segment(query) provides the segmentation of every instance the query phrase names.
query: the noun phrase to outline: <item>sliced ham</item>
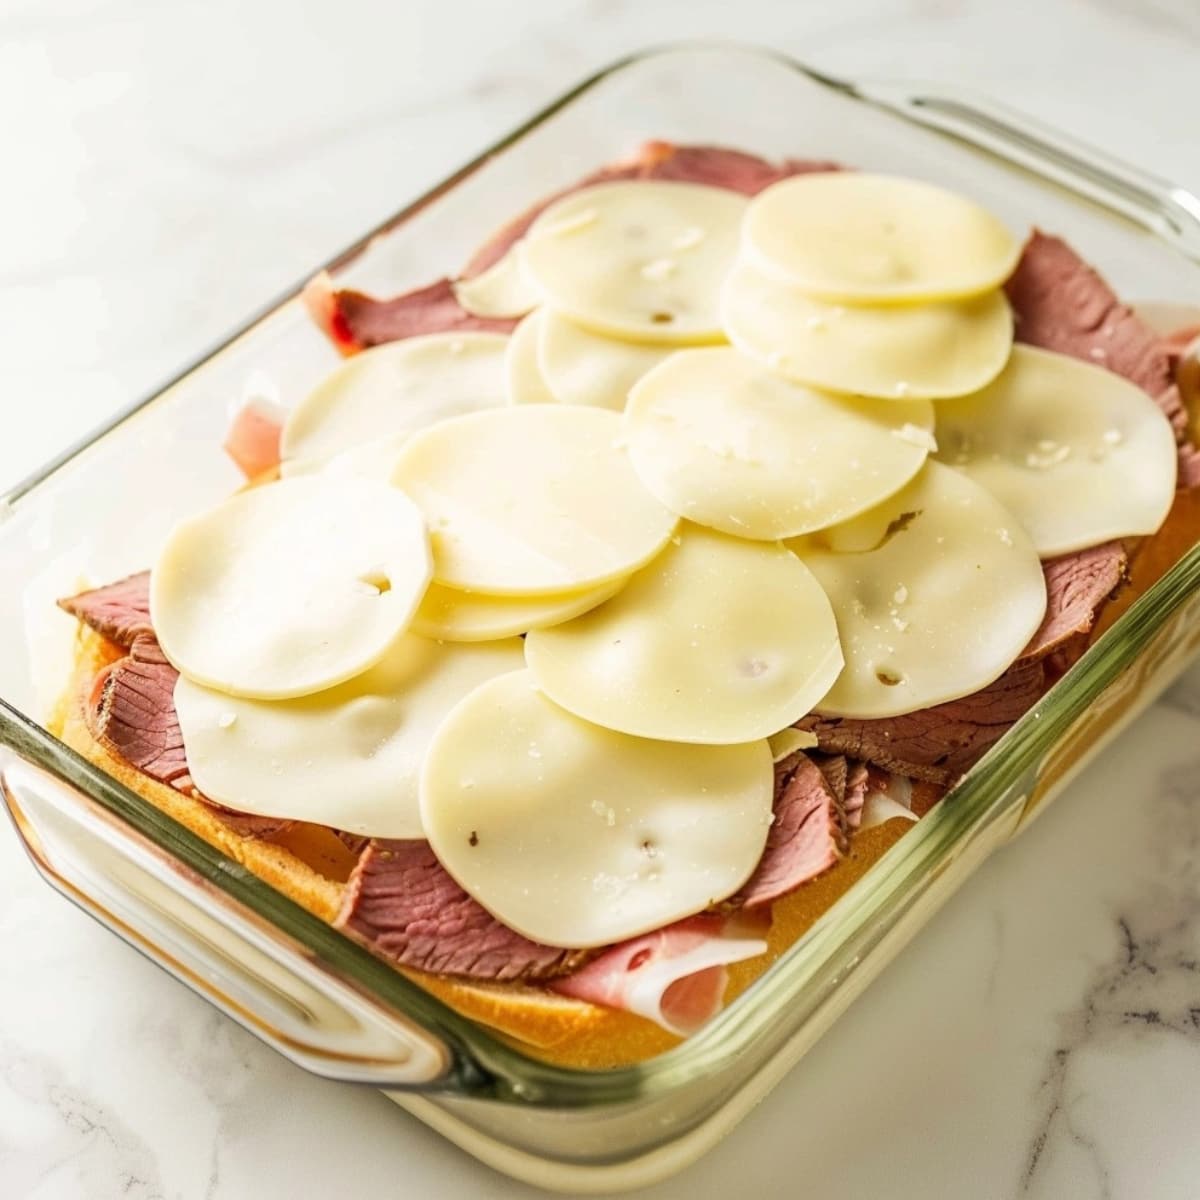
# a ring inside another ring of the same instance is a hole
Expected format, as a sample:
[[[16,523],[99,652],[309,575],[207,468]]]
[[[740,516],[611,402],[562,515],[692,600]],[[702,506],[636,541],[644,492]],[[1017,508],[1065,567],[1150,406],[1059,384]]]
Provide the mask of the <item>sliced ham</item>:
[[[223,448],[249,481],[259,478],[278,467],[280,462],[280,446],[284,417],[281,409],[270,402],[255,400],[246,404],[237,412],[230,425]]]
[[[150,614],[149,587],[149,572],[141,572],[111,584],[58,601],[58,606],[119,646],[129,648],[138,636],[153,635]]]
[[[350,354],[372,346],[430,333],[478,331],[511,332],[517,322],[513,319],[479,317],[468,312],[459,303],[450,280],[443,278],[427,286],[383,300],[352,289],[335,289],[328,275],[321,273],[305,287],[303,297],[312,317],[344,354]]]
[[[1006,288],[1016,319],[1016,340],[1103,366],[1143,388],[1155,399],[1173,425],[1179,449],[1179,486],[1200,484],[1200,455],[1188,436],[1188,416],[1175,382],[1170,344],[1140,319],[1129,306],[1123,304],[1102,277],[1062,239],[1034,231]]]
[[[839,859],[844,848],[844,827],[840,800],[823,771],[812,758],[799,751],[776,765],[776,792],[773,821],[760,862],[749,879],[727,903],[752,908],[768,904],[833,866]],[[843,759],[842,792],[845,788],[845,763]]]
[[[471,897],[447,873],[425,841],[372,840],[361,857],[347,885],[335,926],[356,937],[374,952],[398,964],[431,972],[477,979],[503,981],[542,979],[568,972],[587,959],[589,953],[546,946],[533,942],[500,923]]]
[[[1021,656],[1023,660],[1037,660],[1059,651],[1072,641],[1083,641],[1092,628],[1098,611],[1122,584],[1127,566],[1127,552],[1121,541],[1114,541],[1049,560],[1042,565],[1047,585],[1047,609],[1044,621]]]
[[[970,696],[905,715],[885,719],[867,720],[810,715],[797,723],[797,727],[815,734],[820,749],[828,753],[843,754],[913,778],[949,785],[971,768],[1016,720],[1037,702],[1044,690],[1044,668],[1040,661],[1018,662],[990,686]]]
[[[653,1021],[682,1038],[696,1031],[722,1008],[728,981],[727,965],[766,953],[767,944],[763,938],[767,922],[745,914],[726,916],[707,914],[685,919],[664,928],[614,946],[572,974],[550,982],[548,986],[559,994],[636,1014]]]

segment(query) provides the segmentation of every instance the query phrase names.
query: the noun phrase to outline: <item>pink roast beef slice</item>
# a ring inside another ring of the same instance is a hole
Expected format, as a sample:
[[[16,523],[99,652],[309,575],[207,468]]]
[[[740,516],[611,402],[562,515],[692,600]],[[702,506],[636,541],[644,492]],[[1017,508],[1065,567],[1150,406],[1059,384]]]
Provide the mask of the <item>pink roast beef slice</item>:
[[[1059,650],[1073,639],[1086,637],[1093,625],[1098,611],[1124,581],[1127,559],[1125,547],[1120,541],[1113,541],[1046,561],[1043,566],[1047,587],[1047,610],[1041,626],[1021,656],[1023,660],[1041,659]]]
[[[770,903],[833,866],[839,859],[845,844],[839,800],[818,764],[801,751],[776,764],[776,793],[773,821],[760,862],[750,878],[730,900],[729,904],[752,908]]]
[[[372,840],[364,852],[350,878],[335,925],[365,943],[368,948],[398,964],[434,973],[501,981],[540,979],[567,973],[591,956],[587,953],[540,945],[505,927],[473,899],[446,872],[425,840]]]
[[[59,607],[118,645],[129,648],[138,637],[153,634],[150,616],[149,589],[149,572],[141,572],[114,583],[57,601]]]
[[[816,734],[820,749],[828,753],[844,754],[915,779],[950,785],[974,765],[1014,722],[1038,701],[1044,689],[1044,668],[1040,661],[1017,662],[992,685],[968,697],[896,717],[868,720],[811,715],[798,722],[796,727]]]
[[[852,832],[860,827],[866,798],[869,786],[869,769],[867,763],[855,761],[851,764],[847,775],[846,790],[843,806],[844,819],[848,830]]]

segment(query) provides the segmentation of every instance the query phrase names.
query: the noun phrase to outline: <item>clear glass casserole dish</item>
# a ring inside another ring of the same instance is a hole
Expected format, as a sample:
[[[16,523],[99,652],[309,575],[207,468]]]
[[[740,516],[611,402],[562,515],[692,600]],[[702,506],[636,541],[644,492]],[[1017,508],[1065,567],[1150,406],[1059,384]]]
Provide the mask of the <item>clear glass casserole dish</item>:
[[[49,735],[46,715],[70,674],[72,625],[52,604],[84,581],[99,582],[143,568],[174,521],[227,495],[239,478],[218,451],[231,403],[264,371],[283,395],[300,395],[338,360],[293,293],[162,389],[0,500],[0,679],[0,782],[10,814],[38,869],[54,886],[277,1049],[315,1074],[375,1085],[478,1157],[518,1177],[574,1193],[645,1184],[687,1164],[737,1122],[792,1065],[979,863],[1023,826],[1075,771],[1178,674],[1200,643],[1200,549],[1193,549],[1141,597],[945,801],[904,836],[764,977],[684,1045],[638,1066],[606,1071],[569,1070],[541,1063],[450,1009],[196,837]],[[1200,302],[1200,202],[1179,188],[1146,177],[975,99],[828,79],[765,51],[684,46],[639,55],[597,74],[344,253],[329,267],[340,283],[386,294],[425,282],[457,263],[498,223],[536,199],[652,137],[725,144],[775,157],[827,158],[964,185],[1018,228],[1035,224],[1063,235],[1127,297]]]

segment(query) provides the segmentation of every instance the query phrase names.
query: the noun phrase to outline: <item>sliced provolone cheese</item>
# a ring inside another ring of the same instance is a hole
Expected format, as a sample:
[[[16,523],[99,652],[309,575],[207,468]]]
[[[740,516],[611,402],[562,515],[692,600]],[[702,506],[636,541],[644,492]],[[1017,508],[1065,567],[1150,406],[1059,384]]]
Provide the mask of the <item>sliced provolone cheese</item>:
[[[502,318],[520,316],[532,310],[538,304],[540,293],[524,268],[522,249],[522,242],[518,241],[494,264],[476,276],[455,282],[454,291],[459,304],[468,312],[476,316]]]
[[[940,457],[986,487],[1019,519],[1043,557],[1059,555],[1119,537],[1154,533],[1163,522],[1174,499],[1177,454],[1172,426],[1156,403],[1140,388],[1112,372],[1063,355],[1017,345],[1005,370],[989,385],[971,396],[940,402],[936,409]]]
[[[537,628],[547,627],[578,616],[610,598],[623,586],[626,581],[623,577],[589,589],[542,596],[499,596],[456,590],[434,583],[430,585],[411,623],[411,631],[423,637],[449,641],[472,642],[516,636]]]
[[[699,747],[644,740],[603,729],[565,712],[539,692],[530,672],[516,672],[482,685],[455,708],[435,735],[420,781],[422,823],[437,858],[466,891],[507,926],[538,942],[565,947],[593,947],[621,941],[697,912],[732,894],[748,878],[760,858],[772,817],[773,768],[766,740],[735,746]]]
[[[629,454],[645,486],[669,507],[694,522],[750,539],[779,539],[827,526],[871,507],[902,487],[919,470],[933,444],[934,406],[927,400],[882,400],[833,395],[785,380],[733,348],[720,347],[680,351],[636,384],[624,417]]]
[[[745,541],[688,524],[678,539],[611,600],[581,617],[552,628],[532,631],[526,639],[526,660],[545,693],[565,708],[604,727],[639,736],[684,742],[730,744],[767,736],[807,714],[832,684],[843,664],[834,617],[824,592],[806,567],[781,544]]]
[[[506,337],[493,333],[467,332],[419,336],[365,350],[339,366],[300,403],[285,423],[281,445],[284,475],[322,464],[341,453],[381,439],[394,439],[448,417],[508,404],[505,371]]]
[[[881,505],[845,523],[789,543],[821,583],[833,605],[847,665],[817,709],[824,714],[862,718],[890,717],[958,698],[984,688],[1011,666],[1040,624],[1046,607],[1045,582],[1037,553],[1016,517],[977,483],[938,462],[928,462],[913,481]]]
[[[763,266],[811,294],[835,301],[876,302],[941,299],[967,296],[998,287],[1014,268],[1021,247],[1000,219],[964,196],[922,181],[860,172],[826,172],[795,176],[767,188],[750,204],[745,223],[746,244]]]
[[[442,645],[419,637],[402,636],[375,667],[336,687],[305,697],[277,702],[230,697],[180,677],[174,693],[191,776],[203,795],[240,812],[312,822],[365,836],[392,838],[424,838],[418,806],[418,778],[432,736],[448,712],[478,685],[522,666],[522,644],[515,638],[475,645]]]
[[[1012,345],[1012,317],[1003,293],[994,291],[966,300],[907,305],[873,305],[845,306],[818,300],[769,275],[748,261],[741,261],[730,275],[723,293],[724,324],[730,341],[787,378],[831,390],[884,398],[943,397],[964,394],[984,386],[1002,370]]]
[[[237,494],[212,510],[175,527],[151,572],[151,604],[154,628],[165,655],[185,676],[234,695],[276,699],[305,695],[337,684],[373,666],[407,625],[426,588],[432,570],[425,525],[416,506],[400,491],[382,482],[317,474],[288,479]]]
[[[632,342],[593,333],[551,309],[545,309],[540,319],[538,352],[541,374],[554,397],[561,403],[602,407],[620,410],[624,408],[630,389],[648,371],[673,352],[674,347]]]
[[[394,479],[422,508],[431,529],[436,581],[453,588],[502,595],[535,595],[587,588],[626,575],[653,557],[672,534],[677,518],[642,486],[620,441],[620,415],[599,409],[557,405],[529,405],[473,414],[442,423],[410,438],[401,454]]]
[[[768,740],[772,752],[773,760],[777,763],[782,761],[798,751],[817,747],[818,741],[816,735],[808,731],[788,727],[770,736]]]
[[[540,368],[538,351],[539,331],[545,315],[545,309],[536,309],[525,317],[517,326],[509,339],[506,361],[507,385],[510,402],[514,404],[545,403],[555,403],[556,398],[549,388]]]
[[[721,340],[718,293],[736,252],[746,199],[733,191],[687,182],[627,181],[600,184],[579,190],[551,205],[538,217],[524,240],[524,265],[549,305],[596,332],[643,341],[681,343]]]

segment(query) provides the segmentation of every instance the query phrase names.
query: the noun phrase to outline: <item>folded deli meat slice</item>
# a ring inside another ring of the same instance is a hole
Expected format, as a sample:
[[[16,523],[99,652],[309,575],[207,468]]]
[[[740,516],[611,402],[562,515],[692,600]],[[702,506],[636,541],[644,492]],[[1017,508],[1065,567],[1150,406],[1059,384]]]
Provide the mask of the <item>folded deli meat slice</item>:
[[[242,406],[231,421],[223,448],[248,480],[258,479],[279,466],[280,459],[280,445],[285,417],[284,411],[274,403],[257,399]]]
[[[1121,542],[1115,541],[1049,560],[1043,566],[1048,598],[1046,617],[1021,656],[1023,660],[1041,658],[1060,650],[1069,642],[1085,638],[1092,628],[1098,611],[1124,581],[1128,559],[1125,547]]]
[[[1143,388],[1162,407],[1174,430],[1178,447],[1180,487],[1200,485],[1200,457],[1188,434],[1188,415],[1174,381],[1169,343],[1146,325],[1127,305],[1123,304],[1102,277],[1064,241],[1036,230],[1030,239],[1006,288],[1016,319],[1016,338],[1019,342],[1068,355],[1103,366]]]
[[[769,904],[837,863],[846,842],[840,810],[845,799],[847,778],[845,758],[841,758],[841,789],[837,789],[817,763],[802,752],[776,765],[776,798],[774,804],[774,817],[763,854],[752,876],[731,899],[731,903],[751,908]]]
[[[696,1031],[721,1009],[728,980],[727,965],[765,953],[768,945],[764,939],[767,922],[746,914],[727,915],[700,914],[612,947],[572,973],[549,981],[551,990],[570,997],[635,1013],[658,1024],[682,1038]]]
[[[127,649],[139,635],[154,633],[150,615],[149,571],[144,571],[121,580],[59,601],[59,607],[111,641]]]
[[[369,945],[376,952],[404,966],[472,978],[496,980],[535,979],[565,973],[587,957],[587,953],[539,944],[507,928],[461,888],[439,862],[428,842],[421,840],[372,842],[367,847],[349,881],[336,925]]]

